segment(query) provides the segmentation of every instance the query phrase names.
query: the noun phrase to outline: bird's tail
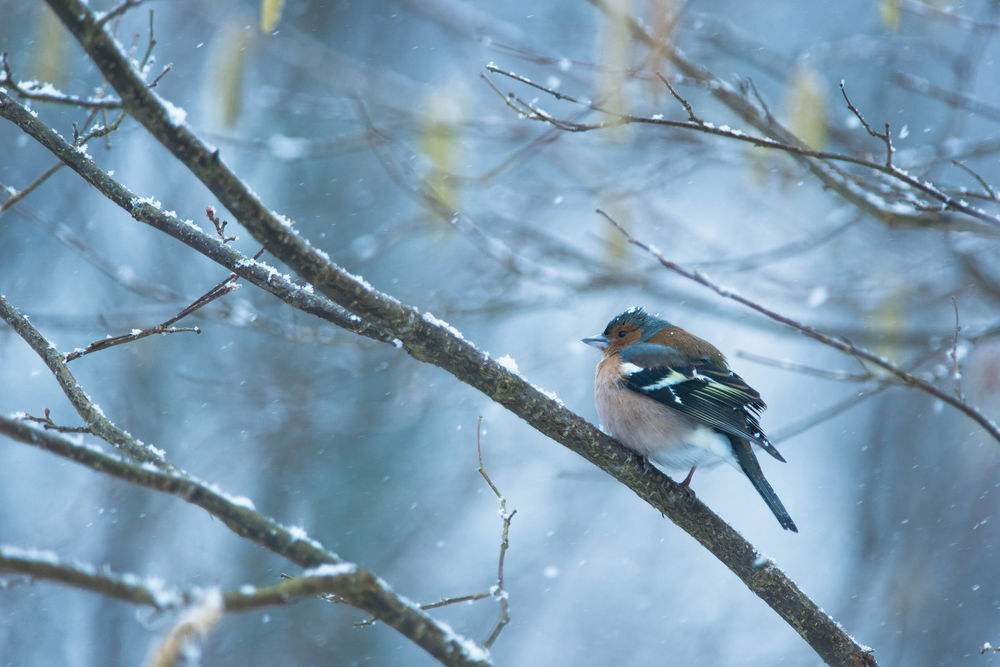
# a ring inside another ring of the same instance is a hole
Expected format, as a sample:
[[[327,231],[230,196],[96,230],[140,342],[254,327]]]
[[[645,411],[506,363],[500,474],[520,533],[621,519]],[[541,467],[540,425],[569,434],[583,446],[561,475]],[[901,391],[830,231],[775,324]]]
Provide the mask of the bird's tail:
[[[730,435],[729,438],[732,444],[733,450],[741,469],[751,482],[784,529],[798,532],[797,528],[787,511],[773,489],[764,477],[758,461],[749,442],[745,439]]]

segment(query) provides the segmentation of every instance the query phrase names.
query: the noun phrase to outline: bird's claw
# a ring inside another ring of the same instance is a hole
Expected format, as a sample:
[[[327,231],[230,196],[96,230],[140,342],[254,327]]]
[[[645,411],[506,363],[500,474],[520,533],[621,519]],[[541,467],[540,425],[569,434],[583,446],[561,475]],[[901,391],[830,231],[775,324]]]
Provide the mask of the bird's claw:
[[[696,493],[690,485],[692,477],[696,467],[692,467],[687,475],[681,483],[679,484],[691,498],[696,498]]]

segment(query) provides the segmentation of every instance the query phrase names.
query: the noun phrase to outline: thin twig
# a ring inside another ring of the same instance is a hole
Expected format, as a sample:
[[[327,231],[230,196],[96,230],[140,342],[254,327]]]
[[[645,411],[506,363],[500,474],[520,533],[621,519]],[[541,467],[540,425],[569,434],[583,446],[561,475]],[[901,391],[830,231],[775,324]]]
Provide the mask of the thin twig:
[[[177,469],[166,461],[162,452],[139,441],[110,421],[82,388],[69,369],[63,356],[50,341],[35,328],[24,315],[11,305],[4,296],[0,293],[0,317],[40,356],[59,383],[60,387],[83,420],[89,426],[92,433],[118,448],[127,456],[134,461],[151,464],[150,468],[168,471],[173,471]]]
[[[237,240],[235,236],[225,236],[225,229],[228,224],[228,221],[220,219],[216,213],[214,208],[209,205],[206,209],[206,214],[210,221],[212,222],[217,234],[222,242],[226,243]]]
[[[885,145],[886,149],[886,157],[885,166],[889,171],[894,170],[892,163],[892,158],[893,148],[891,143],[890,130],[890,124],[886,121],[884,133],[880,133],[876,131],[870,126],[861,113],[853,104],[846,92],[845,82],[842,80],[839,85],[844,99],[849,109],[861,123],[870,136],[880,139]]]
[[[951,108],[963,110],[976,115],[996,121],[1000,119],[1000,108],[994,105],[989,104],[971,95],[944,88],[935,84],[924,78],[903,72],[895,72],[890,77],[893,82],[905,89],[940,101]]]
[[[148,87],[153,88],[157,86],[161,79],[173,69],[174,65],[173,63],[168,63],[163,69],[160,74],[155,77]]]
[[[935,223],[924,214],[940,215],[944,211],[952,210],[988,224],[987,228],[976,226],[960,227],[954,219],[943,218],[948,229],[995,233],[1000,223],[1000,216],[992,215],[948,194],[928,181],[913,176],[892,164],[891,155],[893,150],[887,129],[884,135],[868,127],[868,131],[887,144],[887,160],[882,163],[835,152],[814,150],[784,130],[781,135],[790,135],[790,141],[781,141],[751,135],[725,125],[717,126],[711,123],[664,119],[658,115],[646,116],[618,113],[589,102],[578,102],[586,108],[612,117],[615,122],[582,123],[557,118],[512,93],[505,95],[486,76],[482,75],[497,94],[515,111],[529,119],[548,123],[555,128],[570,132],[581,132],[601,130],[628,124],[642,124],[693,130],[820,161],[824,163],[839,162],[858,166],[884,174],[935,200],[937,204],[918,201],[912,192],[900,191],[894,192],[913,212],[900,211],[898,206],[889,207],[884,201],[886,193],[842,172],[827,163],[821,176],[824,182],[861,209],[886,219],[901,223],[924,226]],[[488,71],[508,77],[553,94],[555,92],[514,73],[489,65]]]
[[[780,127],[788,132],[772,113],[769,106],[762,96],[753,80],[748,78],[746,82],[749,88],[761,109],[768,122],[775,126]]]
[[[0,204],[0,215],[35,190],[47,180],[65,164],[60,161],[53,165],[26,187],[12,194],[10,198]]]
[[[154,32],[154,9],[149,9],[149,36],[146,50],[140,62],[140,71],[144,71],[149,62],[153,49],[157,43]],[[152,84],[148,87],[152,87],[156,84]]]
[[[974,177],[984,189],[987,194],[987,198],[991,201],[997,201],[998,199],[996,192],[983,178],[980,174],[958,160],[951,160],[953,165],[962,169]]]
[[[171,318],[154,326],[143,329],[134,329],[129,333],[94,341],[85,348],[75,350],[66,356],[67,363],[88,354],[119,345],[130,343],[153,335],[184,332],[202,333],[198,327],[172,327],[173,324],[215,300],[238,288],[236,274],[232,274],[212,288]]]
[[[695,115],[692,106],[687,99],[679,95],[667,78],[663,76],[660,72],[656,72],[656,76],[665,84],[671,94],[683,107],[688,114],[689,120],[700,125],[704,125],[704,121]]]
[[[487,638],[483,643],[484,648],[490,648],[511,619],[509,611],[508,593],[504,588],[504,567],[505,557],[509,544],[509,523],[518,510],[506,511],[506,500],[486,472],[482,457],[481,440],[482,415],[477,420],[477,449],[479,461],[478,471],[487,483],[500,502],[503,524],[502,537],[498,565],[497,583],[492,586],[489,591],[447,598],[434,603],[419,604],[420,609],[424,611],[465,602],[469,602],[492,597],[499,601],[501,611],[500,616]],[[365,627],[373,625],[377,622],[376,616],[354,623],[354,627]]]
[[[688,270],[664,258],[661,253],[635,238],[623,227],[604,211],[598,209],[597,213],[601,215],[623,234],[628,242],[645,251],[655,258],[663,267],[710,289],[722,297],[730,299],[750,308],[773,320],[786,325],[826,345],[862,361],[883,369],[903,383],[917,388],[954,407],[975,421],[995,440],[1000,442],[1000,427],[977,408],[904,370],[886,359],[855,345],[845,338],[835,338],[767,308],[739,294],[716,285],[700,272]]]
[[[737,356],[763,365],[830,380],[849,382],[864,382],[874,379],[874,375],[869,372],[854,374],[843,371],[836,371],[818,368],[786,360],[776,359],[743,351],[738,351]]]
[[[883,381],[870,390],[853,393],[840,401],[821,409],[816,412],[774,431],[769,431],[769,438],[772,444],[779,444],[815,427],[878,395],[893,385]]]
[[[44,408],[44,417],[37,417],[29,415],[25,415],[23,419],[41,424],[46,430],[53,430],[62,433],[93,433],[89,427],[76,427],[62,426],[55,424],[50,415],[50,408]]]
[[[499,600],[501,612],[500,617],[487,638],[483,643],[483,647],[490,648],[504,628],[511,620],[508,601],[508,593],[504,588],[504,568],[505,558],[509,545],[509,534],[510,522],[518,510],[514,509],[508,512],[506,508],[506,500],[488,475],[483,462],[481,443],[481,432],[482,416],[478,417],[477,424],[477,448],[479,463],[479,472],[497,497],[500,503],[500,512],[503,522],[502,538],[498,563],[498,573],[497,582],[491,589],[491,595]]]
[[[104,14],[95,16],[96,20],[95,23],[98,28],[101,28],[110,21],[123,14],[130,9],[139,6],[143,0],[124,0],[124,1]]]
[[[491,597],[494,595],[488,591],[484,591],[471,594],[446,598],[434,603],[425,603],[419,604],[419,608],[424,611],[466,602],[471,602]],[[378,620],[375,616],[371,618],[353,623],[353,627],[365,627],[374,625]],[[336,602],[343,602],[343,600],[330,600]]]
[[[127,116],[126,112],[122,111],[118,115],[110,124],[98,125],[85,134],[80,135],[75,122],[73,125],[74,131],[74,146],[82,146],[94,138],[105,137],[118,129]]]
[[[0,87],[5,87],[15,92],[20,98],[92,109],[120,109],[122,105],[121,101],[116,99],[83,98],[65,94],[58,91],[50,84],[42,84],[42,89],[35,89],[38,84],[30,85],[21,83],[16,80],[9,65],[8,58],[8,53],[5,51],[0,54]]]
[[[954,336],[950,354],[952,362],[952,376],[955,382],[955,386],[954,390],[957,397],[960,401],[965,401],[965,396],[962,387],[961,381],[962,377],[958,352],[959,335],[962,329],[959,320],[959,313],[956,296],[951,296],[955,317]]]

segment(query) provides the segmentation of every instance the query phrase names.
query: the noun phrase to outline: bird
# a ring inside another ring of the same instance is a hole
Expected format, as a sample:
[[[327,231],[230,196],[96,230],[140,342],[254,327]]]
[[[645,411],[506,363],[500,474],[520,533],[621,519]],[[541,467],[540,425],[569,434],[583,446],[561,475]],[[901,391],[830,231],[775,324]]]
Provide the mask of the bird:
[[[796,525],[764,476],[752,445],[756,445],[778,460],[786,461],[763,433],[758,421],[766,406],[759,393],[730,369],[724,355],[712,344],[636,306],[622,312],[609,322],[601,335],[585,338],[581,341],[603,351],[595,376],[595,407],[605,429],[625,446],[639,454],[648,470],[649,461],[671,468],[691,469],[681,485],[688,488],[696,467],[726,462],[738,469],[747,477],[784,529],[798,533]]]

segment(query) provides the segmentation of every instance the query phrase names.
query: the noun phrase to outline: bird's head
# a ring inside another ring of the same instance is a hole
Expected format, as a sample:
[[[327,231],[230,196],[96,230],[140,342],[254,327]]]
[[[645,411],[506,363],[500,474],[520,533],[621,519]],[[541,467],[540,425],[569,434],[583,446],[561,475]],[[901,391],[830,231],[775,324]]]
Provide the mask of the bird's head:
[[[609,322],[601,335],[582,339],[582,342],[602,350],[605,357],[616,353],[623,348],[634,343],[646,341],[662,329],[671,326],[669,322],[647,313],[643,308],[635,306],[619,314]]]

